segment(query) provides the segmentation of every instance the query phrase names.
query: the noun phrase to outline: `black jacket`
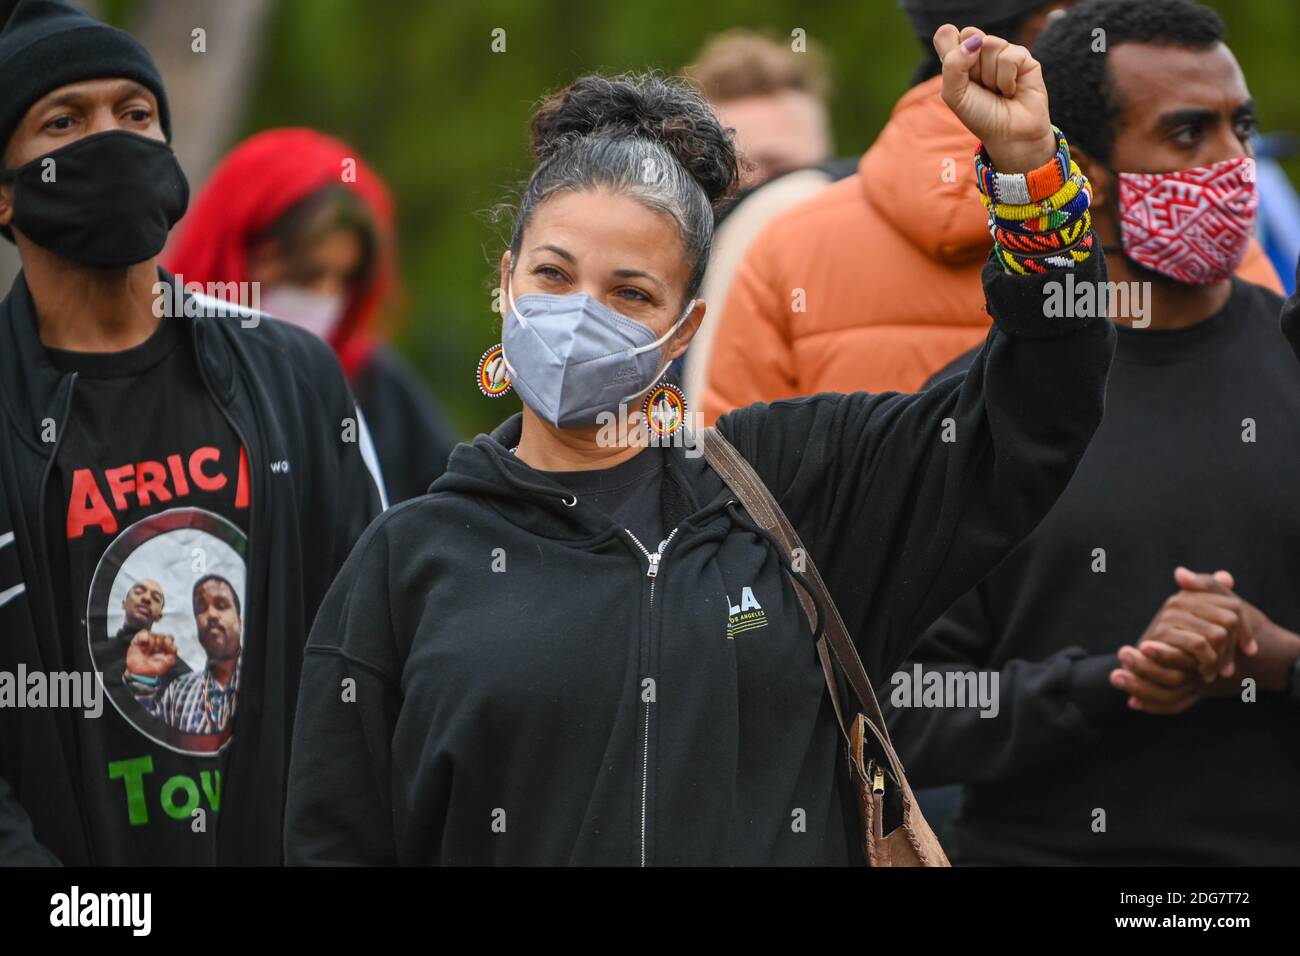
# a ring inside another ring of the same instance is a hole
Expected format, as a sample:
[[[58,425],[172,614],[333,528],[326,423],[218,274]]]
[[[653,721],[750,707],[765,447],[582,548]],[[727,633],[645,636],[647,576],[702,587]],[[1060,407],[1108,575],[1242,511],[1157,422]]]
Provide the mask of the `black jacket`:
[[[842,781],[839,737],[807,623],[776,552],[727,509],[734,497],[697,453],[667,449],[663,504],[670,535],[657,565],[625,531],[508,452],[521,431],[518,415],[489,436],[458,446],[432,494],[392,509],[368,530],[323,604],[304,661],[286,819],[286,859],[291,863],[701,864],[844,863],[858,860],[856,819]],[[970,374],[923,394],[823,395],[740,409],[717,426],[756,469],[786,510],[822,573],[871,673],[887,673],[901,660],[923,629],[1031,530],[1063,490],[1100,419],[1115,331],[1107,320],[1044,318],[1042,284],[1058,275],[1013,280],[991,265],[985,271],[986,294],[997,322]],[[1103,278],[1104,260],[1096,254],[1081,268],[1080,281]]]
[[[426,493],[433,482],[442,475],[456,438],[441,409],[427,387],[398,353],[386,346],[378,346],[355,375],[352,384],[354,396],[366,417],[380,464],[390,503],[397,503]]]
[[[310,334],[262,316],[254,326],[235,316],[184,320],[210,395],[227,417],[247,451],[252,494],[247,605],[243,614],[251,632],[265,638],[246,641],[238,730],[232,743],[218,827],[218,860],[228,863],[273,864],[280,862],[281,826],[292,718],[306,633],[332,578],[381,503],[378,490],[357,441],[343,440],[345,418],[356,419],[355,407],[333,352]],[[44,356],[29,290],[21,274],[0,306],[0,588],[0,671],[68,671],[57,626],[46,553],[43,494],[58,446],[40,441],[46,419],[52,419],[60,437],[77,375],[57,371]],[[0,863],[61,861],[67,864],[100,864],[81,806],[74,711],[51,709],[0,709]],[[289,469],[271,473],[271,462],[289,461]]]
[[[1299,360],[1300,358],[1300,262],[1297,262],[1297,290],[1290,298],[1286,300],[1281,310],[1280,323],[1282,330],[1288,339]]]

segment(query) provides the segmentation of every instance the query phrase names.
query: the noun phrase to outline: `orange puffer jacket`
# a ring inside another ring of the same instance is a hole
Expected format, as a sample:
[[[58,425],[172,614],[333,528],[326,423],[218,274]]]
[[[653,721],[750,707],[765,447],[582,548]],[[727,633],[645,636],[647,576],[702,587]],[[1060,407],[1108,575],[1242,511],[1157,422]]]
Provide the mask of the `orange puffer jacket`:
[[[982,342],[989,327],[979,274],[992,243],[975,183],[973,156],[977,143],[942,100],[938,77],[914,87],[898,102],[876,142],[861,159],[857,174],[831,185],[773,219],[751,244],[730,287],[710,359],[702,404],[707,424],[734,407],[825,391],[915,391],[954,358]],[[1281,293],[1279,277],[1256,242],[1237,274]]]

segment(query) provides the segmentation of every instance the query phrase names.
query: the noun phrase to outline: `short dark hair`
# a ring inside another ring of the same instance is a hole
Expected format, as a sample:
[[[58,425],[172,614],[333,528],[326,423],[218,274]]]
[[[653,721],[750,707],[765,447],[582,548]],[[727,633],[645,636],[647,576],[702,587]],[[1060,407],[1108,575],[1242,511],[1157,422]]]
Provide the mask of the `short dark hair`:
[[[212,573],[204,576],[197,580],[193,586],[191,603],[193,604],[194,597],[202,586],[207,582],[215,581],[225,585],[231,593],[237,613],[242,617],[242,610],[239,595],[237,591],[229,580],[218,574]]]
[[[1227,29],[1218,13],[1192,0],[1089,0],[1072,8],[1045,28],[1031,49],[1042,66],[1053,122],[1065,133],[1070,142],[1102,162],[1109,161],[1114,147],[1114,122],[1124,109],[1106,65],[1107,53],[1122,43],[1139,43],[1203,50],[1225,40]],[[1101,29],[1105,51],[1094,53],[1094,31]]]

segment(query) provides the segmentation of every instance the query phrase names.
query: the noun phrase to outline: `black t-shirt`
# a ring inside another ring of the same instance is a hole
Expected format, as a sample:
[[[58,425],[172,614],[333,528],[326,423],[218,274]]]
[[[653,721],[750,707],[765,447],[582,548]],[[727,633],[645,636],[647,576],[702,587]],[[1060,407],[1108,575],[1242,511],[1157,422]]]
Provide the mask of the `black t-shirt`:
[[[97,862],[113,864],[213,864],[226,754],[235,727],[246,585],[250,495],[247,464],[239,438],[203,383],[191,339],[181,320],[164,318],[155,333],[140,346],[118,353],[78,353],[46,349],[52,365],[78,374],[47,495],[47,529],[65,658],[103,687],[102,712],[95,718],[78,711],[78,743],[89,826]]]
[[[664,471],[665,449],[651,445],[627,461],[608,469],[558,472],[541,472],[608,516],[616,524],[629,531],[650,551],[656,551],[664,535],[661,493]]]

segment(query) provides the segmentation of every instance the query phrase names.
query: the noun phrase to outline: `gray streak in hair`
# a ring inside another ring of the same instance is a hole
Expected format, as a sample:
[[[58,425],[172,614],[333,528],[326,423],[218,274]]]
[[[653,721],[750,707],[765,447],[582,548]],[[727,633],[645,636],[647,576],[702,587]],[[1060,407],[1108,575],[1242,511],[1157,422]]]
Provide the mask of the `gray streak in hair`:
[[[567,138],[536,168],[521,198],[511,242],[512,261],[519,257],[523,234],[536,207],[559,192],[606,190],[636,199],[650,209],[671,217],[676,223],[692,266],[685,298],[689,299],[698,292],[708,262],[714,222],[713,209],[702,187],[665,146],[651,139],[599,132]]]

